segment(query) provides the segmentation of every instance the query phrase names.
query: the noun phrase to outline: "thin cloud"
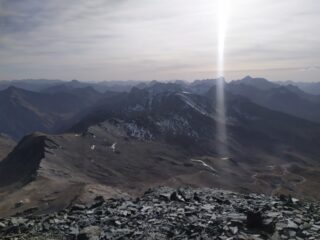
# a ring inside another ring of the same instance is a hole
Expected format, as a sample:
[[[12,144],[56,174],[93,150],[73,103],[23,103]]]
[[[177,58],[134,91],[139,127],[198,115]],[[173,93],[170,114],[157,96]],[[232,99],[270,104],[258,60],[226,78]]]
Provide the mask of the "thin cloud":
[[[72,79],[70,78],[103,80],[108,79],[151,79],[155,77],[162,79],[182,78],[186,79],[213,78],[216,70],[216,27],[217,1],[207,0],[134,0],[56,0],[52,1],[34,0],[0,0],[0,69],[5,69],[0,78],[4,79],[21,78],[37,78],[42,77]],[[232,1],[233,6],[226,41],[226,69],[244,69],[263,70],[282,69],[279,78],[294,79],[293,69],[304,69],[299,66],[318,66],[320,62],[320,32],[317,28],[320,23],[320,1],[316,0],[245,0],[241,1]],[[318,80],[310,67],[305,67],[305,78],[309,80]],[[242,74],[247,75],[244,71],[235,71],[231,77]]]
[[[302,68],[299,70],[304,71],[319,71],[320,70],[320,66],[307,66],[309,67]]]

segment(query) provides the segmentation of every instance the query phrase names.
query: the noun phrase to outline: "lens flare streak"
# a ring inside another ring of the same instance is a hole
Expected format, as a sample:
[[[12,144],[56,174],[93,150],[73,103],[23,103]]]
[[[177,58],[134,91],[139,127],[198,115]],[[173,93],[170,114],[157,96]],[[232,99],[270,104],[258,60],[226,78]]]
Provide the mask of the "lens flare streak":
[[[228,22],[229,10],[230,8],[228,0],[219,0],[218,3],[218,44],[217,75],[217,85],[216,102],[217,124],[217,134],[216,138],[218,146],[217,145],[217,150],[220,157],[224,157],[228,155],[227,144],[227,139],[226,116],[225,96],[224,89],[224,68],[225,40]]]

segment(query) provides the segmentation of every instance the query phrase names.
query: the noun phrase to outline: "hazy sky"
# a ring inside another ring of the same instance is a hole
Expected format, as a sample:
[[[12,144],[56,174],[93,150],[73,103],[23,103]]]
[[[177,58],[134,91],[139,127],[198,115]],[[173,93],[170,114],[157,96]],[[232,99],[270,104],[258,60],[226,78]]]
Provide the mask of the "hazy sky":
[[[214,78],[216,74],[217,44],[217,0],[0,0],[0,79],[43,78],[91,80],[126,80],[130,79],[143,80],[157,80]],[[240,78],[246,75],[261,76],[274,80],[320,81],[320,0],[231,0],[231,11],[226,39],[225,66],[226,71],[225,75],[229,80]]]

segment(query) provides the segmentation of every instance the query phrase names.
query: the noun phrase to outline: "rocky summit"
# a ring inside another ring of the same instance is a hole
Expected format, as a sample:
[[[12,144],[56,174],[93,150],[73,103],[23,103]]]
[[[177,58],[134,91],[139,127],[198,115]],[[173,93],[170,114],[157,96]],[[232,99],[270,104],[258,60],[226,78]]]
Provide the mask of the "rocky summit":
[[[53,214],[36,216],[28,215],[28,211],[10,218],[0,219],[0,239],[45,239],[58,240],[62,239],[87,240],[112,239],[207,239],[230,240],[247,239],[258,240],[271,239],[275,240],[282,239],[299,240],[306,239],[315,240],[320,239],[320,207],[318,203],[303,201],[287,196],[271,197],[261,194],[243,194],[227,191],[205,188],[199,189],[183,188],[175,189],[164,187],[149,189],[143,196],[136,198],[106,199],[97,196],[92,203],[84,205],[80,204],[75,204],[64,210]]]

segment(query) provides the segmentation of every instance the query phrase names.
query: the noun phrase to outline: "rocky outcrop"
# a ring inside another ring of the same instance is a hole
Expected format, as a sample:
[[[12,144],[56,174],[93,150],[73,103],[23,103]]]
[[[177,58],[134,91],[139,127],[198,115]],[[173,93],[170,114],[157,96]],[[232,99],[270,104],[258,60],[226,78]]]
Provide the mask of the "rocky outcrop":
[[[4,159],[12,150],[16,144],[15,141],[8,136],[4,135],[0,133],[0,161]]]
[[[320,235],[320,204],[308,202],[300,202],[296,199],[284,196],[278,197],[268,197],[264,195],[252,194],[242,194],[226,191],[210,189],[192,189],[186,188],[174,189],[164,188],[150,189],[141,198],[129,199],[105,200],[101,197],[97,197],[91,205],[81,205],[77,204],[61,212],[49,215],[29,217],[25,215],[0,220],[0,233],[1,239],[14,239],[18,237],[22,239],[32,239],[32,237],[40,237],[54,239],[167,239],[217,239],[221,240],[234,239],[252,239],[256,240],[271,239],[318,239]]]
[[[11,153],[0,163],[0,187],[5,186],[9,186],[13,184],[24,184],[30,181],[36,176],[36,172],[39,167],[40,161],[44,157],[45,153],[46,140],[46,136],[36,133],[24,137]]]

